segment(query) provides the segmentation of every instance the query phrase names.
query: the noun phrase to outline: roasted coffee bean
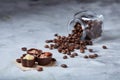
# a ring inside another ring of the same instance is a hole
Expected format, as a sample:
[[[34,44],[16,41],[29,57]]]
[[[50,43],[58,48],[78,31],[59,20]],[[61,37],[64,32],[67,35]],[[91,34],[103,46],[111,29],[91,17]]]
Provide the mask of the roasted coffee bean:
[[[53,40],[47,40],[44,42],[49,43],[53,42]]]
[[[91,59],[95,58],[95,55],[91,54],[90,56],[89,54],[89,58],[93,58]]]
[[[27,51],[27,48],[26,47],[22,47],[21,50],[23,51]]]
[[[16,62],[21,63],[21,59],[16,59]]]
[[[88,48],[89,52],[93,52],[93,49],[89,49]]]
[[[89,58],[86,54],[84,57],[85,58],[87,58],[85,59]]]
[[[83,53],[85,52],[84,48],[80,48],[80,52]]]
[[[61,64],[61,67],[65,68],[69,67],[65,64]]]
[[[37,71],[43,71],[43,68],[41,67],[37,67]]]
[[[103,49],[107,49],[107,46],[103,45],[102,47]]]
[[[57,60],[54,58],[52,58],[52,61],[55,62]]]
[[[57,32],[55,35],[54,33],[54,36],[58,36]]]
[[[67,52],[67,55],[71,55],[71,52]]]
[[[78,56],[78,53],[73,53],[74,56]]]
[[[76,56],[73,54],[71,54],[70,57],[73,58]]]
[[[68,57],[67,56],[63,56],[63,59],[67,59]]]
[[[98,54],[94,54],[95,57],[98,57]]]
[[[49,45],[45,45],[45,48],[49,48]]]

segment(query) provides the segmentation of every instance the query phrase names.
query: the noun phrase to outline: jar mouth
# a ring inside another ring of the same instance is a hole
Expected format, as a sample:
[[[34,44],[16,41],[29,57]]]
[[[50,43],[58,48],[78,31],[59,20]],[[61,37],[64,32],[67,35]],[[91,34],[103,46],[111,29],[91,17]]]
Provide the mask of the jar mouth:
[[[91,39],[95,39],[101,36],[102,30],[103,15],[98,14],[94,11],[86,10],[82,10],[84,11],[80,11],[74,14],[73,19],[72,21],[71,19],[71,23],[70,21],[68,28],[69,34],[70,32],[73,28],[73,25],[74,27],[76,23],[80,23],[83,31],[82,35],[83,36],[79,38],[82,40],[84,40],[86,37],[87,36],[91,38]]]

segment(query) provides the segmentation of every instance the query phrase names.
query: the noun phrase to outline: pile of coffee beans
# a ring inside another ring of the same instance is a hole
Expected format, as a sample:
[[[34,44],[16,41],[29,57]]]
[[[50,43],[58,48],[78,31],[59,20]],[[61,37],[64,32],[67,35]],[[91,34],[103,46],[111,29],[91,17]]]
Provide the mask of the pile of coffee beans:
[[[61,36],[57,34],[53,35],[55,36],[55,38],[51,40],[47,40],[44,42],[48,43],[52,43],[48,45],[45,45],[45,48],[48,48],[52,50],[53,49],[57,49],[59,53],[61,53],[69,55],[72,57],[74,57],[74,55],[72,54],[70,54],[76,50],[79,50],[81,52],[79,53],[84,53],[87,48],[86,46],[89,45],[93,45],[92,41],[89,39],[81,40],[81,39],[83,32],[82,27],[80,23],[76,23],[76,24],[73,29],[70,35],[69,33],[68,36]]]

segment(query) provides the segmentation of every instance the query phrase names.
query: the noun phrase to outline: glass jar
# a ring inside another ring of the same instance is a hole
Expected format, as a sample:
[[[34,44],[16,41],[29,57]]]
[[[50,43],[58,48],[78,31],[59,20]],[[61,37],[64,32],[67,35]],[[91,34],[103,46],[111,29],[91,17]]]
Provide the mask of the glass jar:
[[[84,10],[86,11],[81,11],[76,13],[74,16],[73,20],[71,21],[69,26],[68,29],[70,32],[72,30],[76,23],[80,23],[82,27],[83,31],[82,37],[79,39],[84,40],[86,39],[87,40],[91,40],[92,39],[93,40],[99,37],[101,37],[102,33],[103,19],[103,15],[95,13],[96,12],[92,11]]]

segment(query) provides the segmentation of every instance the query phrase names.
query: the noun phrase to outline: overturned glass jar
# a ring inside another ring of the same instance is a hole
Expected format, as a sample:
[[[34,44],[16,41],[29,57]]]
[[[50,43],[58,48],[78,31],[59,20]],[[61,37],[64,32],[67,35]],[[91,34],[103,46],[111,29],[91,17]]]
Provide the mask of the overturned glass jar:
[[[78,23],[82,26],[83,32],[82,37],[79,39],[84,40],[91,40],[92,39],[93,40],[97,38],[101,37],[102,33],[103,19],[103,15],[95,13],[96,12],[86,10],[84,11],[77,12],[76,14],[75,14],[73,19],[70,23],[69,27],[68,28],[69,31],[73,29],[73,25],[74,26]]]

